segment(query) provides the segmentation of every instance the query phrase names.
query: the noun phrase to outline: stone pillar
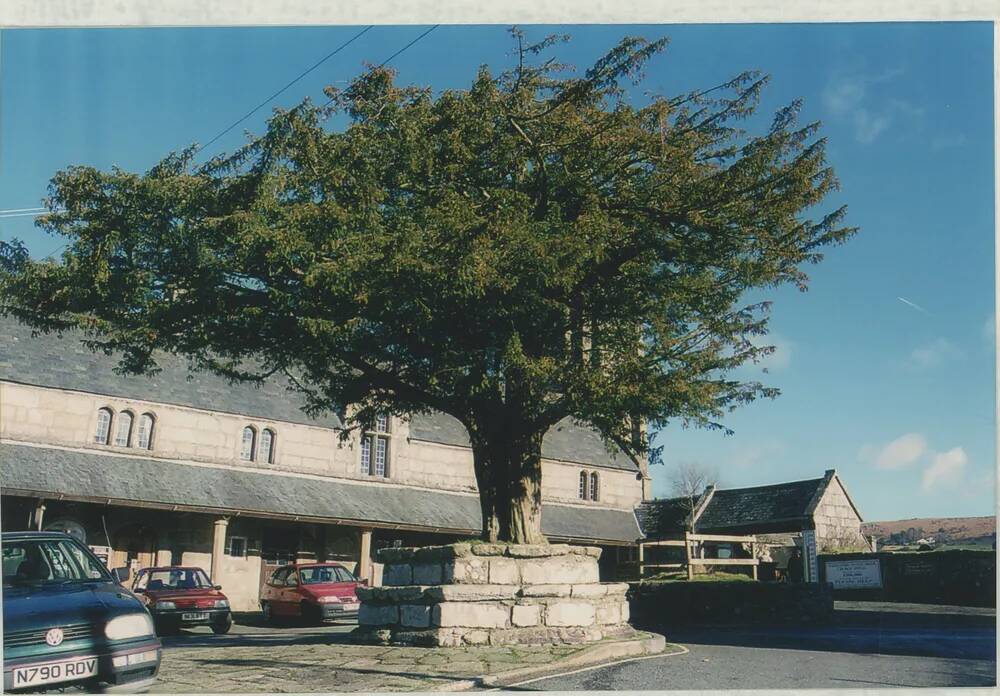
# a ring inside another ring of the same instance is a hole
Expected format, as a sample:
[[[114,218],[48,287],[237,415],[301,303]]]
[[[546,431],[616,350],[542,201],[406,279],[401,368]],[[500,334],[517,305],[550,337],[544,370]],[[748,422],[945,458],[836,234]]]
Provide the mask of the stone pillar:
[[[366,529],[360,532],[360,545],[358,569],[358,576],[359,578],[368,580],[370,584],[374,584],[371,575],[371,548],[372,530]]]
[[[33,521],[36,531],[41,531],[42,529],[44,513],[46,509],[46,507],[44,499],[38,499],[34,513]]]
[[[362,587],[356,591],[361,603],[355,640],[362,642],[441,646],[583,643],[634,635],[628,623],[627,583],[600,583],[598,561],[602,549],[561,544],[541,545],[492,544],[459,542],[448,546],[380,549],[376,559],[385,565],[382,587]]]
[[[225,547],[226,535],[228,524],[228,518],[223,517],[214,520],[214,528],[211,563],[211,579],[213,584],[221,584],[220,576],[222,560],[225,553]]]

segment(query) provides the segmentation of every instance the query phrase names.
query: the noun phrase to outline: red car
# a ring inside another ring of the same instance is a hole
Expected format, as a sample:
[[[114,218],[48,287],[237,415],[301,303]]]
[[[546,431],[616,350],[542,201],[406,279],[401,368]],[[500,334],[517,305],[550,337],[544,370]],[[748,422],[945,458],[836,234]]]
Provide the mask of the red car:
[[[141,569],[137,574],[131,590],[142,598],[152,616],[158,634],[175,633],[181,628],[208,624],[215,634],[226,634],[232,626],[232,617],[228,600],[221,591],[221,586],[212,584],[207,575],[201,568],[172,566]]]
[[[260,604],[265,620],[271,622],[279,618],[295,618],[315,623],[330,620],[357,617],[359,604],[356,594],[357,587],[368,583],[360,580],[343,566],[335,563],[314,563],[283,566],[275,571],[262,588]]]

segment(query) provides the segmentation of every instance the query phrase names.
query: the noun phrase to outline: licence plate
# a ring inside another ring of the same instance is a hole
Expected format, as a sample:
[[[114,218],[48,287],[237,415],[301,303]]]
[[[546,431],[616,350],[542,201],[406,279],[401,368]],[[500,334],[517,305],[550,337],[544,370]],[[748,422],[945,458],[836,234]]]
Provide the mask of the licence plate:
[[[190,613],[182,613],[182,620],[186,621],[197,620],[205,620],[209,618],[208,612],[194,612]]]
[[[357,611],[359,608],[359,603],[346,603],[342,605],[344,611]]]
[[[97,675],[97,657],[88,657],[34,666],[13,669],[13,687],[18,688],[79,679]]]

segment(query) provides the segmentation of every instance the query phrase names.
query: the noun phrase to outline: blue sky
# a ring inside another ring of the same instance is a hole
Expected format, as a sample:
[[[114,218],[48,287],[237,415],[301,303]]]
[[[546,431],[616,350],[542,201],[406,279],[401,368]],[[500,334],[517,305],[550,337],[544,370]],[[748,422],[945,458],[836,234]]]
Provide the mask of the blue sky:
[[[790,288],[765,294],[774,304],[771,341],[778,349],[765,366],[744,368],[783,390],[780,398],[754,404],[725,419],[736,435],[669,427],[657,436],[666,464],[653,470],[655,494],[668,495],[669,469],[683,461],[718,467],[723,486],[743,486],[820,476],[829,467],[839,471],[866,519],[994,514],[995,506],[994,251],[993,32],[989,23],[890,23],[876,24],[607,26],[527,27],[530,37],[557,31],[574,35],[558,56],[583,68],[625,34],[672,38],[668,50],[653,61],[641,88],[670,94],[714,85],[746,69],[761,69],[773,77],[762,104],[763,117],[796,97],[804,100],[803,118],[823,120],[830,158],[843,186],[829,203],[849,205],[849,222],[862,228],[858,236],[811,270],[811,290],[803,295]],[[0,211],[40,206],[50,176],[74,163],[143,171],[169,152],[195,141],[203,143],[359,30],[357,26],[300,28],[198,29],[4,30],[0,37]],[[509,67],[511,46],[504,26],[442,26],[393,61],[402,81],[441,89],[466,87],[480,64]],[[351,79],[367,63],[379,63],[419,35],[424,27],[376,27],[274,101],[288,107],[307,95],[321,100],[323,85]],[[0,239],[23,238],[35,256],[51,253],[63,244],[34,228],[32,218],[0,216]],[[244,129],[260,131],[270,105],[213,145],[209,155],[239,145]]]

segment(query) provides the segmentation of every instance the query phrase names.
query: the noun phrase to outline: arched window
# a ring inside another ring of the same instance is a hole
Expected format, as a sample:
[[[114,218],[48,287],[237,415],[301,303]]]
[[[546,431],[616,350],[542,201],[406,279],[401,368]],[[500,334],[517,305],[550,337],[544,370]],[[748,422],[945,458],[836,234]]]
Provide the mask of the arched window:
[[[590,484],[589,497],[591,501],[599,501],[599,476],[597,472],[591,472],[590,477]]]
[[[151,449],[152,436],[155,419],[151,413],[143,413],[139,420],[137,438],[137,447],[141,449]]]
[[[588,475],[586,471],[581,471],[579,477],[579,483],[578,498],[585,500],[588,498]]]
[[[95,443],[107,445],[109,441],[113,413],[110,408],[106,408],[99,409],[97,416],[97,424],[94,439]]]
[[[246,461],[253,461],[256,441],[256,430],[251,426],[246,426],[242,432],[242,438],[240,455],[240,459]]]
[[[389,477],[389,449],[391,422],[388,415],[378,415],[372,429],[365,432],[361,439],[361,449],[360,470],[362,474],[383,477]]]
[[[274,459],[274,454],[275,434],[273,430],[267,428],[262,431],[259,453],[259,460],[268,463],[273,463]]]
[[[118,419],[114,444],[121,447],[129,447],[133,421],[133,416],[131,412],[127,411],[123,411],[119,414]]]

